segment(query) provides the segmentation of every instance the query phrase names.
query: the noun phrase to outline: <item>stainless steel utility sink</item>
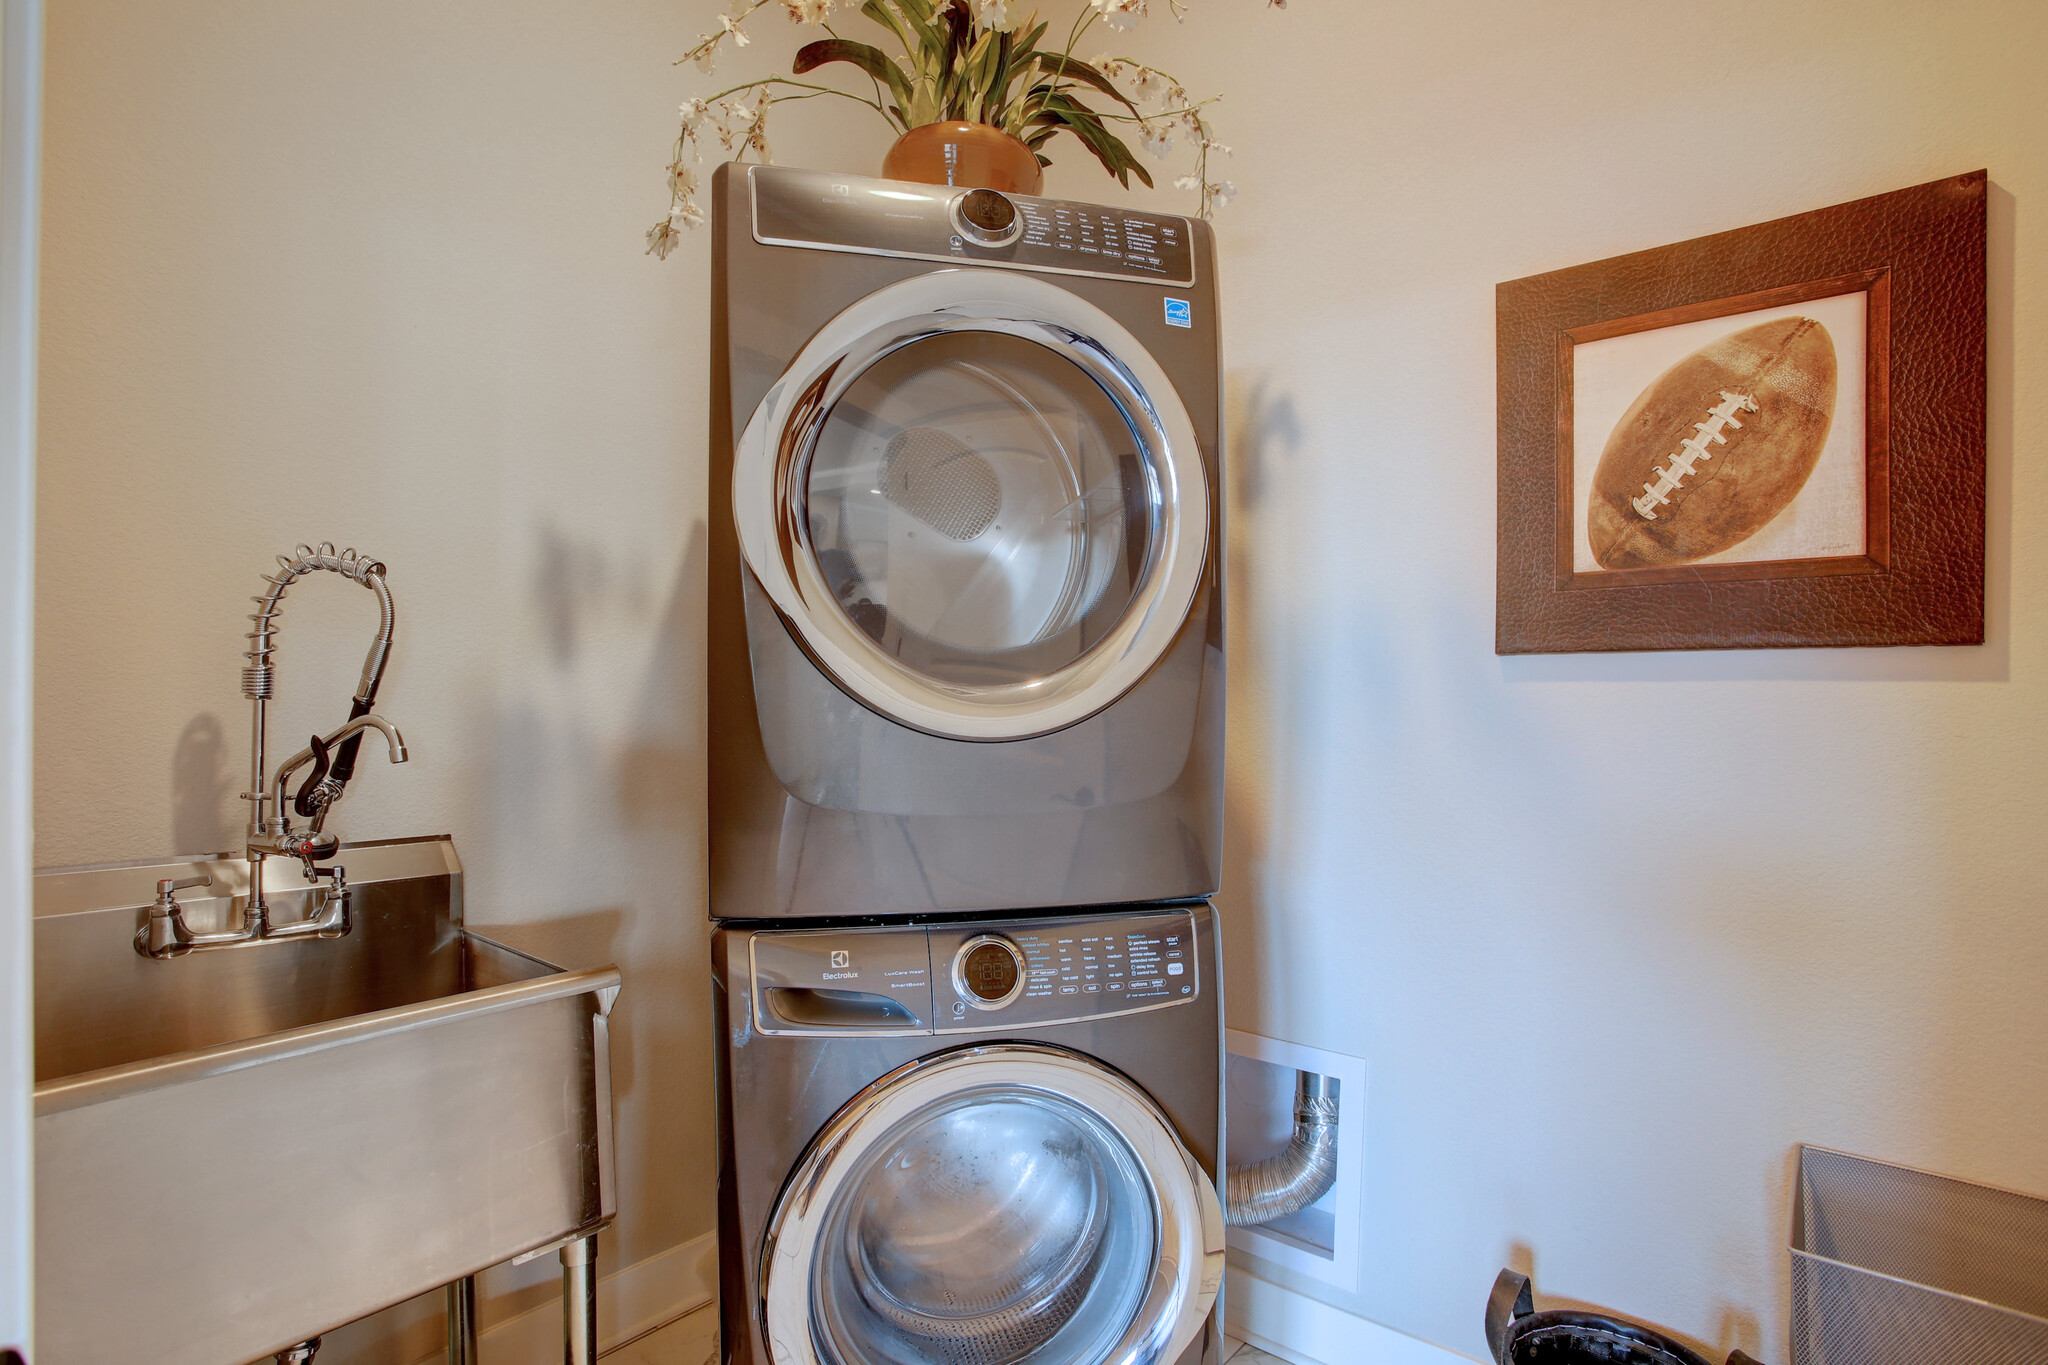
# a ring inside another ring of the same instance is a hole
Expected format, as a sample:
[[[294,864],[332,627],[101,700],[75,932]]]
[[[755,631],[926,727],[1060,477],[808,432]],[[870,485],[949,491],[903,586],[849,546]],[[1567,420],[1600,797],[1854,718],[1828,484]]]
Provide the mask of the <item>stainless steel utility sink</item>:
[[[227,919],[228,896],[247,891],[247,862],[192,860],[44,871],[36,877],[37,1358],[45,1365],[215,1365],[253,1360],[523,1253],[594,1233],[614,1212],[607,1014],[621,981],[615,967],[570,972],[463,929],[462,869],[447,838],[345,846],[354,929],[342,939],[260,943],[157,962],[138,954],[132,941],[159,879],[213,875],[216,900],[185,900],[196,927]],[[282,919],[307,893],[295,867],[271,859],[265,889]]]

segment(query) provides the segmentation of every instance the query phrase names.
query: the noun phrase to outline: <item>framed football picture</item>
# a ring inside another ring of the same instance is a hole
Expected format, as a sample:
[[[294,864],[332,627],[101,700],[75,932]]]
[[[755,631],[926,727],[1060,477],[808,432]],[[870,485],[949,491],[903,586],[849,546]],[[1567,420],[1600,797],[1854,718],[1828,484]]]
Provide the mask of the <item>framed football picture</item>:
[[[1782,220],[1503,284],[1497,288],[1499,419],[1497,653],[1852,645],[1979,644],[1983,638],[1986,174],[1982,171]]]

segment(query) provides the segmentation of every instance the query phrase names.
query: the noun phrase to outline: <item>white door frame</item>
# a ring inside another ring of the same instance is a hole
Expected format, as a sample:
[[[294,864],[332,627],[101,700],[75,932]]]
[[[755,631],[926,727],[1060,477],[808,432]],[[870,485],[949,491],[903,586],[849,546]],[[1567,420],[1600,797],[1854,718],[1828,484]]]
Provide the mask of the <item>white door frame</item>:
[[[32,1332],[33,1123],[32,894],[33,837],[31,800],[35,418],[43,0],[0,0],[0,227],[0,1353],[12,1348],[27,1356]]]

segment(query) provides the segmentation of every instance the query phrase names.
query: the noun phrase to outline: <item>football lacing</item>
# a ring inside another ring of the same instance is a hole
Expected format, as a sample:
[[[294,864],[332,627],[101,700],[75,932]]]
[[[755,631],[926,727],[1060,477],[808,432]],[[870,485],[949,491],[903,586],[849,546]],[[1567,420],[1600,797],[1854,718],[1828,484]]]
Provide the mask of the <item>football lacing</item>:
[[[1632,506],[1644,519],[1657,520],[1654,508],[1669,504],[1671,492],[1679,490],[1685,478],[1690,477],[1699,461],[1712,458],[1713,452],[1707,449],[1708,444],[1726,444],[1724,429],[1730,427],[1740,430],[1744,424],[1735,417],[1736,412],[1756,412],[1759,406],[1751,396],[1720,391],[1721,403],[1709,409],[1708,421],[1694,424],[1696,435],[1682,442],[1679,453],[1671,457],[1669,466],[1655,469],[1656,482],[1644,484],[1644,494],[1632,500]]]

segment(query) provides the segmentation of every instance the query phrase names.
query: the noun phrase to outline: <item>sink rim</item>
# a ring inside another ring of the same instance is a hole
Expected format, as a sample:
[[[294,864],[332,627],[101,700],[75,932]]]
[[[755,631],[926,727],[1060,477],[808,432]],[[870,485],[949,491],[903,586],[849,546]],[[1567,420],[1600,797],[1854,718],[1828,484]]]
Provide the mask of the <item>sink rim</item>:
[[[472,947],[509,956],[542,968],[547,975],[427,999],[49,1078],[34,1086],[35,1112],[38,1117],[341,1046],[370,1037],[428,1027],[578,994],[593,993],[599,1016],[608,1016],[622,981],[616,965],[575,971],[463,926],[462,865],[449,835],[427,835],[344,843],[340,849],[355,887],[425,877],[449,877],[448,922]],[[215,876],[214,895],[196,898],[195,903],[246,893],[250,874],[247,860],[231,855],[189,855],[37,869],[34,879],[36,920],[141,908],[152,902],[156,879],[205,873]],[[306,887],[295,862],[271,858],[265,866],[265,889],[281,896]],[[235,951],[274,952],[274,945],[252,945]],[[176,962],[160,964],[162,970],[178,971]]]
[[[473,1018],[558,998],[589,993],[597,995],[599,1015],[608,1016],[622,981],[617,966],[571,971],[551,966],[552,975],[293,1028],[245,1039],[55,1078],[34,1086],[35,1116],[40,1117],[271,1062],[320,1052],[368,1038],[429,1027],[452,1020]],[[465,938],[534,961],[543,961],[464,929]]]

